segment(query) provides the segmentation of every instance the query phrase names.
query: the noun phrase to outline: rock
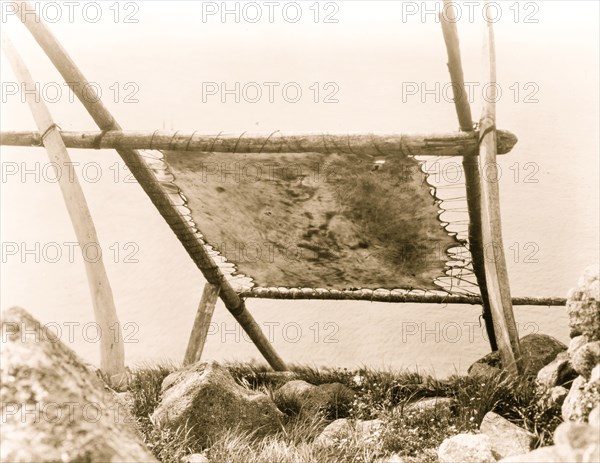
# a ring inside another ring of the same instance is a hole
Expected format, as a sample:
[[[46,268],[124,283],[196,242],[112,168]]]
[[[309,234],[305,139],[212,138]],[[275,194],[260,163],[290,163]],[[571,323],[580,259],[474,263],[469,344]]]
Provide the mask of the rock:
[[[565,463],[564,461],[558,452],[555,446],[549,446],[536,449],[528,453],[509,457],[502,459],[497,463]]]
[[[294,372],[290,371],[268,371],[261,374],[269,379],[268,380],[269,383],[279,386],[296,379],[298,375]]]
[[[17,463],[72,462],[101,463],[110,462],[158,462],[145,446],[132,421],[128,421],[128,415],[95,372],[85,366],[75,353],[58,339],[54,331],[49,331],[22,308],[12,308],[2,313],[2,347],[0,351],[0,400],[2,404],[2,424],[0,428],[0,460]]]
[[[554,386],[546,391],[544,398],[546,400],[545,407],[548,409],[555,409],[560,410],[564,401],[567,396],[569,391],[565,387],[561,386]]]
[[[600,364],[599,362],[591,371],[589,380],[592,382],[600,380]]]
[[[579,405],[586,381],[583,377],[579,376],[573,382],[568,394],[563,403],[562,408],[562,417],[564,421],[576,421],[581,414],[581,411]]]
[[[585,423],[564,422],[559,425],[554,434],[554,442],[558,452],[565,461],[581,462],[582,461],[590,461],[589,456],[598,454],[600,442],[600,436],[596,428]]]
[[[501,460],[501,463],[540,463],[565,462],[592,463],[600,461],[600,422],[596,425],[584,423],[564,422],[559,425],[554,434],[554,446],[540,448],[528,453],[509,457]],[[590,418],[596,420],[600,411],[600,407],[596,407],[590,414]]]
[[[595,381],[588,381],[584,387],[583,394],[582,403],[583,415],[586,420],[590,413],[595,407],[600,406],[600,379]]]
[[[181,459],[181,463],[209,463],[209,459],[203,454],[191,454],[186,456]]]
[[[600,280],[598,266],[590,266],[585,270],[578,283],[577,287],[570,290],[567,297],[567,313],[569,317],[570,336],[586,335],[590,341],[600,341]]]
[[[554,360],[558,354],[566,350],[568,347],[558,340],[551,336],[542,334],[529,334],[520,339],[520,344],[524,367],[524,374],[531,375],[536,375],[545,366]],[[499,351],[491,353],[480,359],[471,366],[468,371],[470,375],[474,375],[473,370],[478,363],[484,364],[499,369],[501,365]]]
[[[589,342],[590,342],[587,337],[588,336],[583,335],[579,335],[574,337],[570,340],[570,342],[568,348],[568,353],[569,357],[577,350],[582,347]]]
[[[254,430],[257,436],[263,436],[278,429],[283,415],[267,395],[259,392],[249,390],[237,384],[229,372],[216,362],[204,363],[198,362],[166,377],[162,385],[162,399],[153,414],[153,420],[159,428],[175,430],[181,427],[185,428],[202,445],[206,445],[209,439],[214,437],[224,430],[237,427],[243,430]]]
[[[558,354],[555,359],[540,370],[537,375],[537,383],[544,388],[551,388],[555,386],[560,386],[573,380],[577,375],[570,362],[569,357],[567,352],[563,351]]]
[[[420,400],[406,405],[403,408],[403,414],[419,413],[434,412],[439,417],[448,417],[454,415],[456,405],[456,401],[454,399],[445,397],[434,397]]]
[[[395,453],[391,455],[390,456],[378,458],[375,462],[376,463],[404,463],[404,460],[397,454]]]
[[[596,428],[600,429],[600,406],[596,406],[590,413],[588,419],[588,424]]]
[[[587,463],[596,463],[600,462],[600,447],[599,445],[595,445],[589,449],[589,452],[585,453],[582,458],[582,462]]]
[[[578,376],[574,381],[562,406],[562,416],[564,421],[573,421],[582,422],[586,420],[591,410],[600,403],[600,381],[586,382],[582,376]]]
[[[286,383],[277,390],[274,395],[275,404],[283,404],[286,402],[302,401],[308,394],[317,387],[303,380],[293,380]]]
[[[510,422],[501,416],[493,412],[489,412],[485,415],[480,427],[481,433],[487,435],[490,440],[492,452],[497,460],[505,457],[525,453],[530,450],[536,439],[535,435]]]
[[[496,367],[491,366],[486,363],[482,363],[481,361],[477,361],[468,368],[468,374],[471,376],[479,376],[483,378],[487,378],[494,377],[502,373],[502,370]],[[499,363],[499,356],[498,358],[498,365]]]
[[[445,439],[440,446],[438,450],[439,463],[495,463],[496,461],[492,453],[491,444],[489,437],[483,434],[458,434],[458,435]]]
[[[587,343],[573,351],[570,355],[572,365],[576,372],[588,379],[589,379],[593,368],[600,362],[600,340]]]
[[[520,346],[525,368],[525,374],[535,375],[545,366],[554,360],[559,354],[567,349],[567,346],[552,336],[541,334],[530,334],[520,339]]]
[[[315,444],[327,446],[334,444],[338,440],[345,437],[352,436],[361,441],[367,441],[370,439],[377,439],[381,430],[383,425],[383,421],[378,419],[365,421],[361,420],[354,421],[344,418],[336,420],[329,424],[315,440]]]
[[[344,408],[349,407],[354,397],[354,392],[350,389],[340,383],[323,384],[318,386],[313,385],[301,380],[294,380],[285,384],[275,392],[274,397],[275,402],[282,411],[298,411],[300,415],[309,416],[325,411],[329,408]]]

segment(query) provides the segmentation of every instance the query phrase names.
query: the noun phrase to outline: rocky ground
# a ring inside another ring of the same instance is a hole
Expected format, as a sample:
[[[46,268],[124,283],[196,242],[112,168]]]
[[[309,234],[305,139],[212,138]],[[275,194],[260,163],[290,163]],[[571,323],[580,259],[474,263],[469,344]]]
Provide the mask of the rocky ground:
[[[201,362],[183,368],[168,364],[133,370],[126,386],[107,385],[101,377],[22,309],[11,309],[2,314],[1,391],[3,424],[0,429],[2,461],[21,462],[226,462],[390,462],[491,462],[598,462],[600,458],[600,308],[598,269],[585,271],[577,287],[569,293],[567,308],[571,338],[569,347],[544,334],[528,335],[520,340],[526,368],[524,374],[514,378],[503,372],[496,354],[486,356],[471,367],[467,376],[454,376],[441,380],[411,372],[319,370],[299,366],[290,372],[276,373],[257,365],[223,365],[213,362]]]

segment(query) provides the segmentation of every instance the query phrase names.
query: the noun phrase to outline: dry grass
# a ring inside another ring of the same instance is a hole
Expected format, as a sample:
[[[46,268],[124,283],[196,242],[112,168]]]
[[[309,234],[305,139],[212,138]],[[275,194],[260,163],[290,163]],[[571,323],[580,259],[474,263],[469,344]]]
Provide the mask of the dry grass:
[[[395,453],[399,454],[406,463],[428,463],[437,461],[437,448],[444,439],[458,433],[476,431],[487,411],[494,411],[538,436],[538,445],[552,444],[552,433],[561,420],[557,410],[548,410],[541,401],[531,378],[510,379],[505,377],[481,378],[455,375],[443,380],[412,372],[373,371],[365,368],[355,371],[343,369],[319,369],[303,367],[294,368],[299,378],[316,385],[338,381],[353,389],[357,395],[352,403],[338,403],[317,416],[305,417],[298,415],[292,405],[285,407],[287,416],[281,430],[265,437],[257,438],[250,433],[231,429],[218,436],[214,436],[208,449],[201,448],[182,428],[174,433],[157,430],[149,417],[160,400],[160,383],[175,368],[172,364],[135,369],[129,390],[133,400],[132,411],[149,448],[162,463],[178,463],[185,454],[205,452],[211,462],[246,463],[306,463],[373,462]],[[351,434],[329,446],[318,445],[314,440],[328,423],[339,416],[354,419],[381,419],[385,423],[382,432],[373,438],[365,440]],[[227,367],[240,385],[272,395],[281,384],[282,379],[272,378],[266,365],[232,364]],[[458,401],[457,413],[449,416],[433,412],[405,413],[403,406],[418,399],[435,396],[450,397]]]

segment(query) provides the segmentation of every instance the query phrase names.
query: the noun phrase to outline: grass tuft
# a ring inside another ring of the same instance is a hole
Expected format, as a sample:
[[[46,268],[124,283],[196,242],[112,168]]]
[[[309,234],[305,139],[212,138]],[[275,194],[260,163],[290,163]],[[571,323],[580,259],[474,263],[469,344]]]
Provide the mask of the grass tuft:
[[[149,448],[162,463],[177,463],[187,454],[205,452],[210,461],[239,463],[311,463],[317,461],[327,463],[349,462],[366,463],[396,453],[407,463],[428,463],[437,461],[437,449],[445,438],[464,432],[476,432],[486,412],[493,411],[537,435],[537,446],[552,444],[552,434],[561,421],[559,410],[548,407],[545,397],[535,386],[535,378],[512,378],[502,374],[495,377],[478,377],[454,375],[442,380],[414,372],[377,371],[364,368],[353,371],[345,369],[320,369],[304,366],[292,367],[297,378],[316,385],[337,382],[344,384],[355,392],[354,400],[350,404],[341,397],[320,415],[308,416],[299,413],[301,404],[289,401],[278,405],[286,415],[282,428],[272,434],[259,438],[251,433],[233,429],[225,430],[220,436],[213,436],[209,448],[202,448],[190,436],[189,431],[182,429],[172,432],[160,430],[155,426],[150,417],[160,400],[160,389],[163,379],[176,368],[173,364],[140,367],[133,371],[129,387],[133,413]],[[319,445],[314,440],[333,419],[346,416],[352,419],[380,419],[384,423],[381,431],[367,440],[353,434],[339,439],[330,446]],[[286,381],[285,377],[271,373],[266,365],[234,363],[226,366],[237,382],[247,388],[264,392],[272,397],[277,389]],[[405,404],[427,397],[447,397],[455,399],[457,405],[454,413],[422,412],[405,412]]]

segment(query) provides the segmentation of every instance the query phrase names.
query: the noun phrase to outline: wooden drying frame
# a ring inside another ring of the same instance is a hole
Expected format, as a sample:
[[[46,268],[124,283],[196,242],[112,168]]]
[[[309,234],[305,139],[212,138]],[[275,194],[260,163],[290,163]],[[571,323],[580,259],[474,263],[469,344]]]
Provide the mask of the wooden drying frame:
[[[486,104],[480,124],[480,132],[474,130],[468,101],[458,95],[461,88],[465,94],[458,38],[455,23],[441,19],[461,132],[450,134],[418,135],[282,135],[275,133],[268,135],[205,135],[165,131],[125,132],[100,100],[87,98],[82,92],[87,80],[38,15],[28,21],[22,10],[30,7],[26,1],[15,5],[20,18],[93,118],[100,130],[95,132],[58,132],[66,148],[115,149],[180,241],[207,281],[184,361],[190,363],[199,359],[206,336],[206,327],[210,320],[217,297],[221,299],[272,367],[276,370],[286,370],[287,366],[274,350],[246,308],[244,300],[249,297],[266,297],[276,299],[328,299],[442,303],[482,304],[493,351],[496,338],[505,369],[517,372],[520,366],[518,338],[515,342],[513,305],[564,305],[565,298],[511,298],[502,245],[497,184],[480,179],[479,170],[482,163],[496,164],[496,154],[508,153],[517,141],[513,133],[496,130],[494,104]],[[466,175],[467,201],[470,221],[469,232],[470,249],[481,296],[385,291],[338,290],[257,288],[239,293],[231,285],[183,217],[157,182],[137,149],[253,153],[348,152],[387,156],[392,155],[431,156],[462,156]],[[0,136],[0,144],[8,146],[41,146],[44,141],[40,132],[3,132]],[[485,48],[486,78],[495,83],[495,56],[492,23],[486,23]],[[486,243],[500,249],[492,263],[484,259],[483,250]]]

